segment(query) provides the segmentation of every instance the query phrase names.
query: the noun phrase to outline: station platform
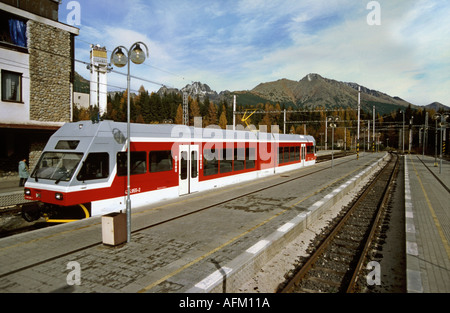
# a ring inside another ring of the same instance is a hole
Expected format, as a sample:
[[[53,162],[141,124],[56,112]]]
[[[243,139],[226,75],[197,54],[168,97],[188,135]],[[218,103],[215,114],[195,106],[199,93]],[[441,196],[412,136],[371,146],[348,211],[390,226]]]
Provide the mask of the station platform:
[[[24,199],[24,187],[19,187],[19,179],[9,179],[0,181],[0,210],[4,207],[12,206],[18,203],[24,203],[29,202]]]
[[[102,244],[102,224],[100,216],[0,239],[0,293],[21,292],[32,293],[69,292],[108,293],[112,292],[147,293],[181,293],[238,292],[238,287],[253,277],[265,263],[302,232],[324,212],[351,190],[362,180],[381,166],[382,161],[390,156],[386,153],[361,153],[358,161],[354,155],[335,160],[333,168],[330,161],[290,172],[266,177],[246,183],[233,185],[162,202],[152,206],[133,210],[131,242],[114,247]],[[192,213],[201,208],[205,208],[202,212]]]
[[[407,288],[408,292],[427,293],[450,293],[450,212],[449,208],[450,194],[450,165],[449,161],[442,161],[442,168],[439,161],[435,168],[435,158],[421,155],[405,155],[405,204],[406,238]]]

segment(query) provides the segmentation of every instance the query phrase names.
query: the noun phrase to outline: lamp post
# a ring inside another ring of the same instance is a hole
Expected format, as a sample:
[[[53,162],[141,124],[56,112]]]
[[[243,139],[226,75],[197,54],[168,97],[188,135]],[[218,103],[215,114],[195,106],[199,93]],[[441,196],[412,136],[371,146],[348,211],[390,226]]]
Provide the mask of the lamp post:
[[[365,127],[364,126],[361,130],[363,135],[363,140],[364,152],[366,152],[366,145],[365,138],[366,140],[365,136],[367,128]]]
[[[400,113],[403,113],[403,119],[402,134],[402,149],[404,155],[404,134],[405,118],[405,111],[403,110],[401,110]]]
[[[334,166],[334,128],[336,128],[336,123],[339,119],[339,117],[335,116],[333,117],[328,117],[327,120],[329,123],[329,125],[332,129],[332,144],[331,148],[332,152],[332,169]]]
[[[409,146],[408,150],[409,152],[408,151],[409,155],[411,153],[412,145],[412,128],[414,116],[413,115],[410,119],[409,128]]]
[[[441,175],[442,170],[442,166],[443,150],[443,140],[446,123],[447,118],[450,117],[450,114],[446,114],[448,113],[444,114],[440,114],[441,121],[439,123],[441,131],[441,137],[440,135],[441,140],[440,145],[440,161],[439,172]],[[437,123],[437,118],[436,121]]]
[[[130,150],[131,145],[130,116],[130,60],[136,64],[142,64],[149,55],[148,51],[148,47],[142,42],[135,42],[129,50],[123,46],[119,46],[115,48],[111,54],[111,63],[120,68],[127,65],[127,195],[126,204],[127,226],[127,242],[130,242],[131,238],[131,210],[130,187],[130,172],[131,154]],[[146,54],[141,48],[140,45],[144,46],[146,50]],[[126,54],[121,50],[125,50]]]
[[[437,113],[433,115],[433,119],[435,120],[435,158],[434,167],[437,167],[437,148],[438,142],[437,138],[438,130],[437,126],[438,120],[441,116],[441,114],[439,113]]]
[[[358,103],[357,108],[358,114],[357,131],[357,160],[359,160],[359,156],[360,140],[360,116],[361,100],[361,88],[362,87],[358,86]]]

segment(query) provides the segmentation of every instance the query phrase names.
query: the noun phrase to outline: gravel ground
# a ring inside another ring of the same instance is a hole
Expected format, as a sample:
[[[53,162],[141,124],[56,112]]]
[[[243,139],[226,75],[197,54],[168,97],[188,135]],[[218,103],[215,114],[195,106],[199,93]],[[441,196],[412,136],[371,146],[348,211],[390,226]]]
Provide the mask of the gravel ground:
[[[288,245],[276,256],[260,270],[258,274],[239,288],[239,292],[248,293],[274,293],[277,289],[279,285],[285,281],[285,274],[294,269],[297,260],[303,257],[309,256],[307,249],[316,236],[320,234],[323,228],[327,226],[332,219],[336,217],[343,208],[355,197],[357,193],[370,179],[373,175],[366,178],[355,188],[346,195],[337,203],[327,211],[323,213],[319,219],[307,227],[307,229],[295,240]]]

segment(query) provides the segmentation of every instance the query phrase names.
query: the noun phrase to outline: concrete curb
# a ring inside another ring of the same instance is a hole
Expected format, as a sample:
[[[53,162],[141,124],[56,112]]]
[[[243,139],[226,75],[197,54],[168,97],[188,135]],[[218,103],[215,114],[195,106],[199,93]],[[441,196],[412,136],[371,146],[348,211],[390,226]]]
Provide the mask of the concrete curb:
[[[409,174],[406,155],[404,158],[404,167],[405,209],[405,222],[406,244],[406,267],[407,293],[423,293],[423,289],[420,269],[418,257],[419,253],[416,238],[416,234],[413,211],[413,207],[410,188]]]
[[[231,261],[199,282],[186,292],[191,293],[233,292],[238,292],[238,288],[251,278],[255,276],[260,269],[287,245],[302,233],[308,225],[318,219],[324,212],[334,205],[366,177],[375,171],[379,165],[388,155],[387,152],[384,156],[327,195],[321,200],[310,206],[306,211],[301,213],[285,224],[277,229],[277,231],[258,242],[236,258]]]

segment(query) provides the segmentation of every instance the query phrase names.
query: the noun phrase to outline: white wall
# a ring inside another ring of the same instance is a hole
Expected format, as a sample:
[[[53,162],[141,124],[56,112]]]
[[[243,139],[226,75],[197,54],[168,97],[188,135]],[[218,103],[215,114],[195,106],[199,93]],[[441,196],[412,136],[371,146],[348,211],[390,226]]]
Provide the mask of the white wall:
[[[29,62],[29,54],[0,48],[0,70],[6,70],[22,74],[22,103],[10,102],[1,101],[1,96],[0,99],[0,123],[7,124],[26,124],[30,122],[30,85]],[[0,92],[1,94],[1,87]]]

